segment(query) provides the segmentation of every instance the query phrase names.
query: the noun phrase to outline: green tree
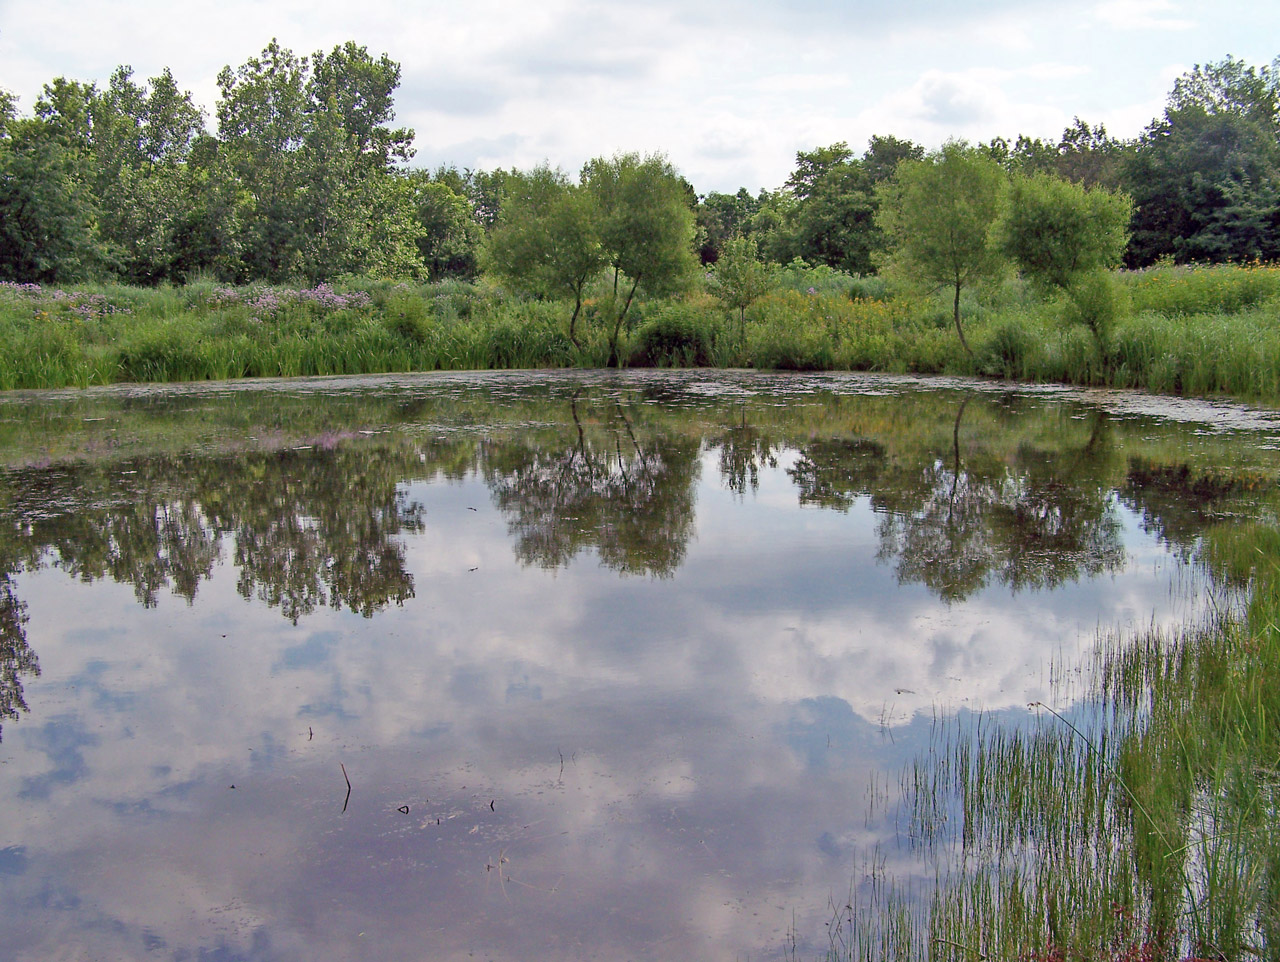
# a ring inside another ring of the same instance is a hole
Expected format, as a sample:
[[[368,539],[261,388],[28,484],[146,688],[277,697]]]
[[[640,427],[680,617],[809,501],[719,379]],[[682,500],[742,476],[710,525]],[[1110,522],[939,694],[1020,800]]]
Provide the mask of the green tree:
[[[120,66],[112,75],[107,89],[91,98],[89,108],[92,125],[90,142],[91,182],[100,210],[97,227],[99,238],[117,276],[132,283],[151,284],[174,276],[174,234],[187,211],[186,163],[195,140],[203,130],[203,114],[180,88],[167,69],[144,86],[133,81],[130,67]]]
[[[619,154],[610,159],[597,158],[589,162],[582,172],[582,185],[594,204],[601,246],[613,273],[613,322],[610,334],[610,364],[619,364],[618,341],[635,296],[641,285],[647,294],[661,295],[681,288],[696,270],[697,260],[694,252],[695,218],[686,184],[665,157],[658,155]]]
[[[83,177],[85,156],[82,148],[64,139],[49,122],[35,118],[14,118],[12,114],[5,118],[5,136],[0,141],[0,280],[49,283],[81,280],[99,273],[101,260],[93,231],[97,203]]]
[[[376,60],[353,42],[301,59],[272,40],[259,57],[251,58],[234,72],[227,66],[219,75],[220,100],[218,105],[219,169],[233,177],[240,210],[236,218],[245,270],[252,277],[278,281],[300,275],[315,281],[346,272],[392,274],[412,272],[418,265],[412,191],[395,182],[397,166],[411,155],[412,131],[388,127],[394,115],[392,103],[401,68],[384,55]]]
[[[572,297],[574,305],[569,324],[569,338],[577,345],[576,327],[582,308],[586,285],[602,271],[608,260],[600,239],[598,212],[594,195],[570,183],[562,172],[543,165],[528,173],[512,173],[505,178],[505,198],[497,222],[488,237],[481,256],[484,267],[517,288],[541,297]]]
[[[1087,188],[1050,175],[1038,174],[1013,180],[1009,204],[1000,228],[1002,248],[1028,278],[1045,290],[1062,292],[1069,300],[1072,317],[1088,325],[1100,350],[1104,354],[1109,328],[1120,310],[1118,289],[1107,271],[1119,265],[1125,249],[1133,206],[1129,195],[1100,188]]]
[[[919,158],[924,154],[918,146],[898,138],[873,136],[864,155],[857,159],[845,142],[796,153],[796,168],[780,193],[771,198],[770,210],[753,225],[763,234],[759,243],[767,259],[786,264],[798,257],[813,267],[823,265],[860,275],[874,271],[874,259],[884,242],[875,220],[877,205],[876,186],[891,176],[900,161]]]
[[[416,244],[428,278],[433,281],[446,277],[472,278],[476,273],[478,247],[482,229],[474,216],[471,204],[466,194],[466,182],[460,176],[452,180],[422,171],[413,171],[408,176],[413,192],[417,231]]]
[[[704,265],[715,263],[725,245],[732,237],[749,234],[751,218],[758,212],[767,195],[763,191],[759,197],[752,197],[744,187],[735,194],[712,192],[701,199],[696,209],[696,217],[700,240],[699,256]]]
[[[965,338],[960,313],[961,290],[996,276],[1005,263],[994,236],[1006,188],[1006,176],[994,160],[961,142],[951,141],[923,160],[905,160],[897,166],[895,176],[879,187],[877,223],[886,236],[890,251],[887,262],[894,274],[953,292],[953,320],[960,342],[968,353],[973,354]]]
[[[394,119],[393,96],[400,79],[400,66],[385,55],[375,59],[364,48],[349,41],[327,53],[317,51],[310,59],[304,106],[305,131],[302,154],[303,261],[305,273],[314,281],[342,273],[368,273],[379,277],[414,273],[419,265],[412,189],[397,181],[397,165],[412,157],[412,130],[387,126]]]
[[[718,259],[710,268],[708,284],[712,292],[728,310],[737,310],[739,317],[739,334],[741,339],[745,339],[745,309],[771,290],[774,284],[773,272],[769,266],[761,262],[756,242],[751,238],[737,236],[726,241]]]
[[[485,231],[490,230],[497,224],[507,188],[508,179],[515,176],[515,171],[508,171],[500,168],[493,171],[468,171],[466,179],[467,192],[475,212],[475,217]]]
[[[1162,256],[1171,256],[1180,262],[1272,259],[1280,255],[1280,206],[1280,75],[1265,67],[1258,69],[1232,58],[1197,67],[1176,81],[1163,114],[1146,129],[1125,169],[1125,182],[1137,204],[1127,262],[1132,266],[1146,266]]]
[[[246,204],[240,227],[242,255],[249,276],[276,281],[301,272],[300,226],[304,221],[300,192],[302,177],[300,154],[305,139],[306,63],[272,39],[260,57],[253,57],[233,72],[225,66],[217,78],[220,96],[216,111],[221,155],[226,173],[233,176]]]

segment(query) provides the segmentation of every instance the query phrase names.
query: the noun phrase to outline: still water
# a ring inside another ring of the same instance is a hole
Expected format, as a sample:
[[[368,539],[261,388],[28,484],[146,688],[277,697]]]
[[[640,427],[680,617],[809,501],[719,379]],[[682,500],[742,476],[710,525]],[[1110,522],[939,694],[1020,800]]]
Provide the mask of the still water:
[[[7,396],[0,400],[0,937],[6,959],[779,959],[787,946],[810,958],[828,945],[823,922],[866,877],[927,880],[937,871],[905,831],[899,775],[924,750],[937,719],[979,710],[1012,717],[1036,700],[1070,710],[1070,687],[1102,634],[1194,619],[1216,590],[1196,560],[1207,532],[1255,516],[1280,475],[1280,419],[1233,405],[911,378],[705,374],[515,374],[278,382]]]

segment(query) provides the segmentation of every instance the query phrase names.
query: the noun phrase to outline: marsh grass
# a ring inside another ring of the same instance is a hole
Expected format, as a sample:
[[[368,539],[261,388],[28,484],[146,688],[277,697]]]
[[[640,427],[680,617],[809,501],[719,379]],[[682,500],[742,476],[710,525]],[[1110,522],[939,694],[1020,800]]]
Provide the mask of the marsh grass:
[[[738,318],[728,316],[706,289],[638,303],[620,344],[620,357],[640,365],[742,367],[777,370],[853,370],[990,376],[1017,380],[1144,388],[1168,394],[1227,395],[1275,402],[1280,394],[1280,269],[1268,267],[1159,268],[1120,276],[1118,284],[1133,309],[1112,319],[1103,349],[1085,325],[1070,323],[1070,304],[1044,301],[1019,280],[1009,278],[988,290],[966,293],[961,316],[975,355],[964,352],[951,327],[950,308],[937,297],[890,292],[881,280],[793,264],[777,271],[777,286]],[[606,330],[612,297],[606,285],[590,288],[575,343],[567,336],[571,304],[517,297],[483,281],[428,284],[354,278],[333,288],[228,287],[203,278],[180,288],[141,289],[108,284],[67,291],[30,285],[0,284],[0,389],[89,385],[122,381],[162,381],[418,370],[603,366],[612,356]]]

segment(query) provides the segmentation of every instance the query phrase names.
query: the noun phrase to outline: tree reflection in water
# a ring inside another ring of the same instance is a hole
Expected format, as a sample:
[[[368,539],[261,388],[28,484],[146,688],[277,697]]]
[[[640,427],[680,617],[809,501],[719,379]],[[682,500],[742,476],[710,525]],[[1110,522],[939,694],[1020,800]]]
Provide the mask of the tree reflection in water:
[[[1126,557],[1108,478],[1113,445],[1109,442],[1106,414],[1095,411],[1088,440],[1077,449],[1042,450],[1029,443],[1018,444],[1010,463],[980,440],[960,442],[968,398],[958,405],[952,427],[950,456],[890,457],[882,443],[865,439],[831,439],[809,443],[789,473],[800,490],[800,502],[847,511],[858,497],[867,497],[879,516],[880,561],[895,561],[900,582],[924,584],[948,602],[961,601],[994,582],[1016,590],[1053,587],[1083,577],[1121,569]]]
[[[561,422],[554,436],[488,446],[483,459],[483,470],[497,507],[507,515],[516,554],[522,563],[548,568],[563,567],[581,551],[594,547],[603,565],[625,574],[672,575],[683,560],[693,525],[694,485],[698,476],[699,442],[676,434],[647,434],[642,441],[623,406],[617,402],[591,410],[585,421],[577,394],[569,402],[570,423]]]
[[[294,623],[320,606],[351,609],[366,616],[413,596],[413,582],[396,535],[422,529],[420,508],[406,501],[396,485],[410,467],[408,450],[399,457],[350,448],[333,450],[255,452],[233,458],[137,459],[124,464],[71,466],[36,474],[30,468],[9,476],[12,541],[8,553],[29,568],[48,562],[86,582],[106,578],[132,586],[139,603],[152,608],[165,588],[190,603],[223,558],[223,538],[232,535],[241,595],[276,607]]]
[[[724,430],[718,441],[719,453],[719,469],[725,485],[740,499],[749,491],[754,494],[759,488],[761,470],[777,468],[778,454],[783,446],[779,438],[769,436],[756,427],[747,423],[747,411],[744,403],[740,408],[740,421]]]
[[[1122,568],[1126,558],[1117,505],[1140,511],[1146,525],[1190,551],[1201,531],[1252,498],[1259,473],[1221,471],[1188,495],[1187,467],[1132,452],[1133,430],[1120,439],[1106,412],[943,392],[920,392],[911,396],[810,395],[795,409],[766,393],[746,401],[687,396],[668,384],[633,391],[588,386],[496,396],[458,392],[396,398],[340,396],[332,414],[308,396],[266,396],[246,410],[211,403],[205,419],[233,418],[237,433],[275,438],[265,449],[133,451],[119,458],[86,441],[81,459],[19,464],[0,474],[0,719],[12,719],[25,709],[22,679],[39,673],[13,576],[49,564],[85,581],[108,579],[131,586],[139,603],[153,608],[164,590],[190,602],[225,560],[236,565],[238,593],[277,609],[293,624],[321,608],[346,609],[368,617],[415,596],[402,538],[425,530],[422,508],[405,493],[409,482],[482,478],[507,523],[516,557],[523,564],[554,570],[593,550],[603,566],[623,574],[671,577],[683,562],[695,527],[696,490],[703,451],[714,451],[721,481],[739,501],[756,492],[788,451],[795,453],[786,471],[802,505],[847,512],[862,498],[878,516],[879,560],[893,564],[900,582],[921,584],[951,604],[995,583],[1013,590],[1050,587]],[[155,437],[169,437],[182,414],[177,401],[156,411]],[[333,418],[390,427],[377,433],[315,427]],[[34,405],[29,427],[7,428],[43,440],[49,422]],[[86,408],[56,422],[84,427]],[[139,414],[123,402],[120,424]],[[291,420],[306,425],[281,433]],[[58,441],[74,451],[74,436]]]
[[[0,579],[0,721],[14,719],[28,710],[24,696],[23,679],[28,676],[37,677],[40,673],[39,662],[28,643],[25,627],[27,620],[26,605],[16,597],[11,579],[7,574]]]

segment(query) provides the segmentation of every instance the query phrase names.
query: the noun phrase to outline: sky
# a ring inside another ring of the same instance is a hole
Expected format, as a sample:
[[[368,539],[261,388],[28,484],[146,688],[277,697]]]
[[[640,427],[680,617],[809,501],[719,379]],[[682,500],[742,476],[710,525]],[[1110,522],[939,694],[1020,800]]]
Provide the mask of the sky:
[[[574,173],[590,158],[622,151],[663,152],[699,192],[778,189],[794,167],[796,152],[845,141],[860,155],[872,135],[894,135],[934,149],[953,136],[975,142],[1024,134],[1056,139],[1076,116],[1125,138],[1135,136],[1160,113],[1173,80],[1196,64],[1233,57],[1261,66],[1280,56],[1280,3],[1176,0],[895,0],[539,0],[472,0],[468,3],[319,0],[192,0],[178,5],[158,0],[0,0],[0,86],[19,96],[19,110],[29,112],[43,85],[56,76],[104,84],[117,65],[129,64],[141,81],[168,67],[213,121],[217,72],[256,56],[272,38],[301,56],[351,40],[402,65],[396,123],[415,129],[416,165],[487,169],[548,163]]]

